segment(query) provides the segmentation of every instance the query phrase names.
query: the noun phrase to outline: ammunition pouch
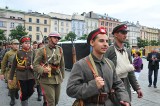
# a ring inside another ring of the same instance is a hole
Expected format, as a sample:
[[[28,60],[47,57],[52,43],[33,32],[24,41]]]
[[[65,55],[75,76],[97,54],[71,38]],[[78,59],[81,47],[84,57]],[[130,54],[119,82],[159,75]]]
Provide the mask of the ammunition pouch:
[[[108,94],[106,93],[100,93],[100,94],[90,97],[84,100],[84,102],[88,103],[101,104],[105,104],[105,102],[108,98]]]

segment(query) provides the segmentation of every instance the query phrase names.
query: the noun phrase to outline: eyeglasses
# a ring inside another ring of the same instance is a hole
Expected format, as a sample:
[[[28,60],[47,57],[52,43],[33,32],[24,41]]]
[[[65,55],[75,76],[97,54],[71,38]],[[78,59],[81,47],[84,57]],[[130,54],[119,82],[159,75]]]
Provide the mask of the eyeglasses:
[[[119,31],[119,33],[124,34],[124,35],[127,34],[127,31]]]

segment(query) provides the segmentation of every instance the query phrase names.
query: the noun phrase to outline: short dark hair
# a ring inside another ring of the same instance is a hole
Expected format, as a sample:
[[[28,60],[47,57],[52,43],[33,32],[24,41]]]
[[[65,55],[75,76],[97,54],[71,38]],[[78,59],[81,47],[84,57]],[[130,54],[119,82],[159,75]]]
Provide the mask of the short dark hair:
[[[34,41],[33,44],[38,44],[37,41]]]
[[[138,50],[136,53],[139,57],[141,54]]]

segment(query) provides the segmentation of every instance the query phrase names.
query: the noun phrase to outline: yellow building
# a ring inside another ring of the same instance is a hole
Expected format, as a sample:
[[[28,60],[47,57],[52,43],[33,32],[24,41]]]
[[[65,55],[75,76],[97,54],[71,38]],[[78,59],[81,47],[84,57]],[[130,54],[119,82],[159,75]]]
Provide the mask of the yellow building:
[[[24,18],[25,16],[25,24],[26,32],[28,32],[28,37],[29,35],[32,39],[32,41],[36,41],[40,42],[44,39],[42,38],[48,36],[48,35],[50,32],[50,16],[46,15],[47,14],[43,14],[36,12],[26,12]]]

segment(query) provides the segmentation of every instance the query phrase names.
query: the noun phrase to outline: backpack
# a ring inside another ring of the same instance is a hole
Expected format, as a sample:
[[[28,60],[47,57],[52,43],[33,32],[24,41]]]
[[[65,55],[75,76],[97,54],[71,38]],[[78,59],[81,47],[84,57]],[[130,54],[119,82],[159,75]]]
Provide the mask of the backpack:
[[[143,68],[143,64],[142,62],[140,69],[141,67],[141,71]]]

